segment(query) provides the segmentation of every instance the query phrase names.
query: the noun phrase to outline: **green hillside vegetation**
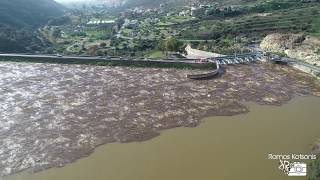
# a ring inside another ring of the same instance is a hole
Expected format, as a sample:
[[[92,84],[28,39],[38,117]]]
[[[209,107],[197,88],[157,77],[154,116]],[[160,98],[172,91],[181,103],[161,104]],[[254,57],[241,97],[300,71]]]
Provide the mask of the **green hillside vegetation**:
[[[312,161],[309,165],[310,169],[308,173],[308,179],[311,180],[316,180],[320,179],[320,170],[319,172],[320,166],[320,160],[319,159]]]
[[[34,52],[43,50],[44,47],[49,46],[49,43],[41,38],[40,38],[38,33],[32,29],[26,28],[19,30],[18,30],[14,28],[4,28],[6,29],[1,29],[0,36],[0,52]]]
[[[160,4],[168,4],[172,6],[176,6],[187,5],[190,3],[190,0],[147,0],[127,0],[125,4],[125,7],[135,7],[139,6],[152,7],[157,6]],[[253,4],[257,2],[264,1],[262,0],[200,0],[196,1],[199,3],[210,4],[217,3],[223,5],[244,5]]]
[[[249,43],[253,41],[260,40],[268,34],[275,32],[289,33],[287,32],[296,33],[303,33],[308,35],[319,36],[320,34],[320,2],[308,2],[308,3],[299,1],[293,2],[284,1],[281,3],[278,1],[269,1],[268,3],[264,2],[249,6],[245,6],[246,10],[243,14],[232,17],[228,17],[222,18],[216,15],[215,18],[205,19],[194,24],[192,28],[188,28],[182,32],[180,37],[181,39],[200,40],[210,40],[216,46],[215,49],[222,53],[231,53],[235,44],[235,38],[238,43]],[[208,43],[201,43],[210,46],[210,42]]]
[[[59,5],[59,4],[52,0],[0,0],[0,25],[5,26],[16,26],[20,27],[29,26],[38,26],[47,22],[50,17],[55,17],[61,15],[63,12],[63,6]]]
[[[38,27],[47,23],[49,19],[55,17],[63,15],[64,7],[52,0],[1,0],[0,3],[0,52],[33,52],[40,51],[44,48],[49,45],[46,41],[42,39],[37,31]]]
[[[128,8],[141,6],[148,7],[155,7],[160,5],[161,4],[166,3],[174,5],[184,5],[188,3],[190,1],[188,0],[155,0],[129,0],[125,3],[124,7]]]

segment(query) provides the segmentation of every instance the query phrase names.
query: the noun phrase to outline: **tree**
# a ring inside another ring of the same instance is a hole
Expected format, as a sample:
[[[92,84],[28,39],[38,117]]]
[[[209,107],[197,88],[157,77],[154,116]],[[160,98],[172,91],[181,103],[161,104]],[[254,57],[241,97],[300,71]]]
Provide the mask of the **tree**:
[[[96,45],[89,47],[88,52],[88,54],[93,56],[97,55],[98,46]]]
[[[164,41],[159,41],[158,45],[157,46],[158,50],[162,51],[164,53],[166,50],[166,46]]]
[[[100,45],[100,47],[106,47],[107,44],[105,42],[101,42]]]
[[[51,40],[54,42],[56,42],[58,38],[62,37],[61,36],[61,30],[58,28],[52,28],[51,35]]]
[[[183,43],[177,40],[176,38],[172,37],[168,39],[167,39],[165,43],[166,50],[168,51],[177,52],[175,51],[180,51],[181,46],[183,46]]]
[[[59,26],[66,25],[72,23],[72,21],[70,17],[66,16],[62,16],[62,17],[51,18],[48,22],[48,26]]]
[[[311,170],[307,170],[310,172],[308,172],[308,176],[309,180],[318,180],[320,177],[320,173],[319,168],[320,170],[320,162],[318,159],[313,161],[309,164],[309,169]]]

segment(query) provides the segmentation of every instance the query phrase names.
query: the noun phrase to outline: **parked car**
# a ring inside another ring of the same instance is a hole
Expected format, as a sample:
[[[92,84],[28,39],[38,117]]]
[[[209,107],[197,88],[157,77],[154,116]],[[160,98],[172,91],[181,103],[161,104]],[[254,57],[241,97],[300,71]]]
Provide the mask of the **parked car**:
[[[209,61],[210,60],[203,58],[201,58],[194,61],[197,63],[208,63]]]

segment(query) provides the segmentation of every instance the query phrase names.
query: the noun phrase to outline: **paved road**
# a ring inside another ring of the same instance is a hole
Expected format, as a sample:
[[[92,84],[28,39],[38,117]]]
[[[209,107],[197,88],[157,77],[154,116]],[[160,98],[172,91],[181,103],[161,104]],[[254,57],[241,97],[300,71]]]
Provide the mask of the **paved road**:
[[[310,73],[308,74],[319,76],[315,74],[320,73],[320,67],[312,65],[312,64],[307,63],[300,60],[295,59],[291,58],[276,58],[274,59],[270,59],[269,61],[279,62],[283,62],[296,68],[307,73]],[[310,70],[301,69],[300,67],[295,67],[295,65],[304,66],[302,67],[306,68]]]
[[[314,71],[320,72],[320,67],[316,66],[313,65],[297,59],[285,57],[286,58],[277,58],[274,60],[271,59],[271,61],[280,61],[285,62],[291,64],[295,64],[304,66],[309,68],[313,70]]]
[[[313,70],[314,71],[320,72],[320,67],[312,65],[312,64],[307,63],[297,60],[292,62],[299,65],[301,65],[305,66]]]
[[[179,41],[186,42],[213,42],[216,40],[208,40],[194,39],[189,39],[191,40],[185,39],[179,39]]]

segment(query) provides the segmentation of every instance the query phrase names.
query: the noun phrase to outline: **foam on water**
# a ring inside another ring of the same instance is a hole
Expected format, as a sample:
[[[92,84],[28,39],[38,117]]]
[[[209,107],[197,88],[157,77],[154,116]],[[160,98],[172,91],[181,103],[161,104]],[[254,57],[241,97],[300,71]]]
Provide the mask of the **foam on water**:
[[[252,101],[262,104],[279,105],[290,100],[293,95],[320,95],[320,86],[314,78],[288,67],[272,65],[258,65],[229,67],[221,78],[201,81],[188,80],[185,76],[191,72],[187,70],[145,68],[103,67],[76,65],[34,64],[18,63],[0,63],[0,159],[0,175],[7,175],[28,169],[38,171],[52,167],[61,167],[91,153],[98,145],[115,142],[122,142],[143,141],[158,136],[161,130],[182,126],[189,127],[197,126],[203,117],[219,115],[233,115],[248,112],[248,108],[241,102]]]

